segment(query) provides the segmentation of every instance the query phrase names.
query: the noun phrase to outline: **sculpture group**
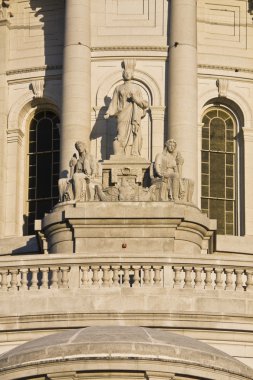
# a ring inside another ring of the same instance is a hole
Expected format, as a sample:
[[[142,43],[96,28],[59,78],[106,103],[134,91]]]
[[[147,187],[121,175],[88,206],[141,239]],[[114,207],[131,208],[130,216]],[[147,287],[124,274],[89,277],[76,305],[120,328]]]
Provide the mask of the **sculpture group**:
[[[150,164],[149,173],[151,184],[149,187],[143,187],[141,184],[133,183],[128,172],[124,174],[118,183],[103,189],[102,184],[101,177],[99,177],[99,164],[91,154],[87,151],[85,143],[80,141],[76,142],[75,147],[78,153],[78,156],[74,153],[69,163],[69,178],[63,178],[59,180],[59,202],[66,202],[113,201],[181,201],[191,202],[194,184],[191,180],[182,178],[182,168],[184,160],[180,152],[176,149],[177,145],[175,140],[171,139],[165,142],[164,150],[156,156],[155,162]]]
[[[180,201],[191,202],[194,184],[191,180],[182,177],[182,168],[184,160],[181,154],[177,149],[177,144],[175,140],[171,139],[165,142],[164,150],[155,157],[155,161],[151,164],[148,170],[149,186],[143,186],[143,166],[133,170],[127,161],[141,158],[142,139],[141,122],[149,107],[148,103],[143,97],[139,86],[133,82],[135,64],[135,60],[125,60],[123,64],[123,77],[124,83],[115,88],[112,99],[104,118],[117,117],[117,134],[113,143],[114,157],[120,157],[122,166],[115,175],[111,172],[111,183],[106,186],[102,186],[101,173],[99,173],[99,165],[95,158],[87,151],[86,144],[79,140],[74,145],[78,153],[74,153],[69,163],[69,177],[59,179],[59,201],[63,202],[116,201]]]

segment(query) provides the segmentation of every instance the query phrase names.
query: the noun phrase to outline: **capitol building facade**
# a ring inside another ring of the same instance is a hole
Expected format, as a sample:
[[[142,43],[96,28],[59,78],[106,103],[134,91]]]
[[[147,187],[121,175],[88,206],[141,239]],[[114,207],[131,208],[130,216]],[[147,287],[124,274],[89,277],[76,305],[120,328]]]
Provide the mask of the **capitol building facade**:
[[[143,379],[152,380],[253,380],[253,39],[253,0],[0,0],[0,348],[0,379],[7,380]]]

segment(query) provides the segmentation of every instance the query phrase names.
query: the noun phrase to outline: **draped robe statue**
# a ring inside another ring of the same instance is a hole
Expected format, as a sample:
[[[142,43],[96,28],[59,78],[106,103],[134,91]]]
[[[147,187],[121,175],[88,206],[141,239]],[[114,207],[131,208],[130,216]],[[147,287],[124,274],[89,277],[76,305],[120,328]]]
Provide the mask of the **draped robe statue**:
[[[139,86],[138,86],[132,82],[133,76],[133,69],[135,64],[131,61],[125,61],[123,75],[124,83],[116,87],[109,107],[105,115],[105,119],[107,119],[111,116],[115,116],[117,119],[117,135],[114,141],[113,147],[114,149],[114,154],[119,155],[127,155],[140,156],[142,146],[141,119],[146,115],[146,111],[148,108],[148,102],[143,99]]]

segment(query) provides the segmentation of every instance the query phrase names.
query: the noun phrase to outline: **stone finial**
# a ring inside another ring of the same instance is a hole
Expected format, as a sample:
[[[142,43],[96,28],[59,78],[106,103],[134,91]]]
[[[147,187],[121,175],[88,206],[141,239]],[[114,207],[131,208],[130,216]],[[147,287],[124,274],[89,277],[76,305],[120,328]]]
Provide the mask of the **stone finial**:
[[[38,79],[40,80],[36,80],[32,81],[31,86],[31,88],[34,94],[34,98],[42,98],[44,93],[45,85],[45,83],[43,79]]]
[[[229,82],[227,79],[221,78],[216,80],[216,85],[218,89],[218,96],[221,97],[227,97],[228,86]]]

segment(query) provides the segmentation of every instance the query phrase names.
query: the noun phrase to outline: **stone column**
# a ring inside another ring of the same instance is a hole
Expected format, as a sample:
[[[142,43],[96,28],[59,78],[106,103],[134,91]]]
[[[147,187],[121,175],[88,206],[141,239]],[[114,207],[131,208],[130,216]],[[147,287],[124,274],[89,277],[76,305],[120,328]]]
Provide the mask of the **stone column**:
[[[197,172],[198,168],[197,163],[197,140],[198,136],[197,113],[197,15],[197,0],[170,0],[170,6],[169,17],[170,21],[169,40],[169,78],[168,101],[168,137],[176,140],[178,145],[178,149],[183,155],[185,162],[183,168],[183,176],[193,179],[195,183],[195,188],[193,200],[196,204],[197,198]]]
[[[61,130],[61,148],[60,171],[68,170],[68,163],[74,151],[74,143],[79,140],[86,142],[89,148],[91,105],[90,95],[91,89],[91,75],[90,42],[90,0],[66,0],[65,17],[65,31],[64,52],[63,75],[62,113]]]
[[[4,236],[5,232],[5,226],[6,222],[5,218],[6,204],[6,198],[5,200],[6,192],[6,177],[7,157],[6,153],[7,149],[7,144],[6,133],[7,129],[8,99],[8,88],[6,74],[8,58],[9,36],[9,28],[10,24],[8,18],[8,7],[4,8],[1,0],[0,5],[0,71],[0,139],[1,143],[0,154],[0,181],[1,185],[0,198],[0,238]]]
[[[154,107],[150,107],[151,112],[152,126],[152,152],[151,157],[153,161],[158,153],[160,153],[163,149],[163,142],[161,136],[165,135],[164,134],[164,121],[165,107],[161,107],[161,106],[156,107],[152,106]]]

